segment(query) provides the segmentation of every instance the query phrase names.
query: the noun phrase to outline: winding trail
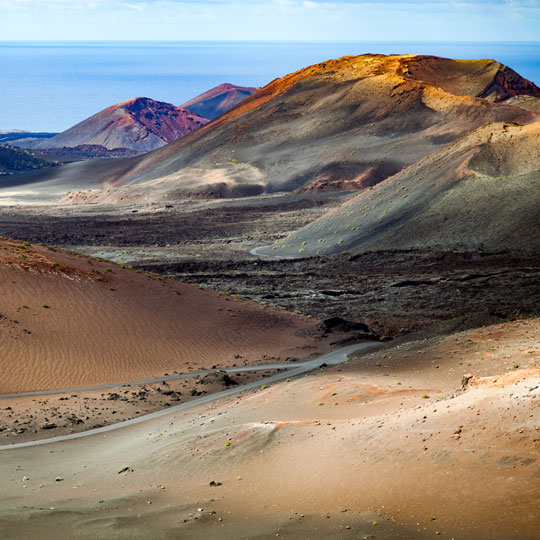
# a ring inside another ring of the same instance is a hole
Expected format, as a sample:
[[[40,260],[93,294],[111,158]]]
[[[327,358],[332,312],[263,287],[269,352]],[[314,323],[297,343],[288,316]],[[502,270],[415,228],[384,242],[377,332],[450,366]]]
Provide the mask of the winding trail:
[[[229,396],[238,394],[244,391],[273,383],[314,370],[323,364],[334,365],[345,362],[349,354],[374,347],[381,344],[380,342],[367,342],[344,347],[327,353],[313,360],[297,364],[292,368],[278,374],[233,388],[198,398],[182,404],[107,426],[83,432],[60,436],[52,438],[0,446],[0,451],[48,444],[91,436],[108,432],[154,419]],[[268,366],[258,366],[262,369],[269,369]],[[233,371],[238,371],[238,368],[227,368]],[[254,369],[247,366],[243,370]],[[165,378],[158,378],[157,383]],[[284,367],[282,363],[275,366]],[[22,393],[15,396],[21,397]]]
[[[270,246],[262,246],[251,249],[249,253],[254,256],[258,257],[262,259],[275,260],[279,260],[282,258],[276,255],[267,255],[259,253],[259,250],[272,247],[272,245],[268,245]]]

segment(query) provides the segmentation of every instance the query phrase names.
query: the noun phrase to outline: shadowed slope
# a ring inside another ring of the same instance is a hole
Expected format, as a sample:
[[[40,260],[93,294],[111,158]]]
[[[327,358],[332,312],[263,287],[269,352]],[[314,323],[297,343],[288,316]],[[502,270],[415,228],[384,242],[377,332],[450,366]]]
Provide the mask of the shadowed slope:
[[[503,249],[540,250],[540,221],[538,211],[540,200],[540,122],[524,126],[505,123],[488,124],[450,145],[430,155],[373,188],[358,195],[337,209],[317,220],[274,247],[263,249],[261,253],[293,257],[394,248],[461,248],[495,250]]]
[[[42,149],[73,147],[84,145],[99,145],[108,149],[127,148],[143,152],[152,150],[174,141],[205,124],[209,121],[190,111],[176,107],[170,104],[146,98],[135,98],[108,108],[102,111],[54,137],[43,141],[36,146]]]
[[[25,171],[50,167],[58,163],[53,160],[48,158],[42,154],[19,148],[14,147],[0,143],[0,188],[6,185],[10,181],[1,177],[4,175],[11,175]]]

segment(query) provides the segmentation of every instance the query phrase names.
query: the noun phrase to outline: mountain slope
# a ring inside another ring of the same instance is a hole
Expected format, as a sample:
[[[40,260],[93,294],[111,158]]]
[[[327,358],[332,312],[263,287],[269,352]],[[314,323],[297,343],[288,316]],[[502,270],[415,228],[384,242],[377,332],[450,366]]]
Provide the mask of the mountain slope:
[[[348,252],[355,253],[371,250],[416,248],[494,250],[507,249],[540,250],[540,221],[538,213],[540,202],[540,122],[525,126],[506,123],[488,124],[450,145],[430,155],[369,190],[363,192],[273,247],[262,250],[261,254],[297,257]]]
[[[223,83],[184,103],[180,107],[192,111],[200,116],[213,120],[239,103],[258,90],[257,88],[244,86],[238,86],[228,83]]]
[[[33,148],[40,143],[42,139],[52,138],[54,136],[58,133],[37,133],[27,132],[20,130],[12,130],[10,131],[0,131],[0,144],[3,143],[18,147],[29,148]]]
[[[47,158],[41,154],[3,144],[0,143],[0,175],[10,175],[23,172],[52,166],[58,164],[53,160]],[[0,187],[4,184],[1,182]]]
[[[258,89],[254,87],[244,87],[238,86],[228,83],[224,83],[203,93],[179,106],[182,108],[187,109],[205,118],[212,120],[224,113],[248,97]]]
[[[37,147],[44,149],[71,147],[82,145],[99,145],[111,150],[118,148],[126,148],[142,152],[150,151],[172,142],[207,123],[208,120],[184,109],[179,108],[167,103],[157,101],[147,98],[135,98],[108,108],[61,133],[40,143]]]
[[[540,89],[500,63],[490,60],[459,61],[427,56],[406,55],[402,56],[364,55],[357,57],[346,57],[317,64],[273,81],[209,124],[182,139],[148,154],[120,164],[86,168],[84,178],[74,167],[55,176],[35,176],[32,182],[48,180],[71,189],[115,185],[116,190],[92,194],[92,201],[105,203],[121,201],[182,198],[187,196],[224,197],[252,195],[265,192],[304,190],[357,190],[372,186],[436,150],[488,122],[508,121],[525,124],[540,120],[540,114],[506,103],[521,96],[539,101]],[[71,202],[89,201],[85,193],[82,198],[71,196]],[[128,195],[120,186],[133,184]]]

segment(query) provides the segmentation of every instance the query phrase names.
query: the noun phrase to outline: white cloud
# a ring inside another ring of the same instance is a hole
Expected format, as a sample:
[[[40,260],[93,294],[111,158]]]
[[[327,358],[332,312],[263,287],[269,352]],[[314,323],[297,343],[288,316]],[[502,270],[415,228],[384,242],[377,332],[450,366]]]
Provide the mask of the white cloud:
[[[500,35],[509,40],[536,40],[540,38],[540,0],[448,0],[444,2],[433,0],[150,0],[93,0],[86,2],[79,0],[0,0],[0,39],[140,39],[143,35],[145,39],[262,40],[385,40],[389,41],[410,40],[500,40]]]

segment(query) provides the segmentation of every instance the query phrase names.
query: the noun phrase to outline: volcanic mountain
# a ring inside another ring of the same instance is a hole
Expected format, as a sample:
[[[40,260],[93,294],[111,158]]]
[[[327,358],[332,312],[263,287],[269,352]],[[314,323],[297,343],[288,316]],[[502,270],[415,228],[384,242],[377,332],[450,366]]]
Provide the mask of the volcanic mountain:
[[[538,217],[538,208],[540,204],[540,122],[524,126],[508,123],[493,123],[484,125],[466,136],[420,160],[370,189],[366,190],[271,248],[262,249],[261,254],[294,257],[387,249],[457,249],[490,250],[514,249],[539,251],[540,247],[540,221]]]
[[[110,107],[85,120],[69,129],[36,145],[41,149],[62,148],[66,147],[71,148],[83,145],[98,145],[110,150],[121,148],[125,148],[142,152],[153,150],[176,140],[205,124],[209,121],[190,111],[144,97],[139,97]]]
[[[203,93],[181,105],[180,107],[187,109],[205,118],[214,119],[230,109],[248,97],[258,89],[254,87],[244,87],[238,86],[228,83],[224,83]]]
[[[358,190],[373,186],[436,150],[488,122],[504,121],[525,124],[540,120],[540,115],[532,110],[540,97],[540,89],[509,68],[493,60],[464,61],[417,55],[363,55],[332,60],[309,67],[275,80],[199,130],[152,153],[114,163],[101,164],[97,162],[60,167],[57,174],[45,174],[19,179],[27,183],[43,183],[40,189],[47,191],[52,184],[60,192],[107,186],[106,191],[69,197],[71,201],[91,201],[105,203],[160,200],[198,196],[207,197],[231,197],[283,191]],[[525,98],[529,109],[507,104]],[[121,185],[139,184],[125,192]]]

